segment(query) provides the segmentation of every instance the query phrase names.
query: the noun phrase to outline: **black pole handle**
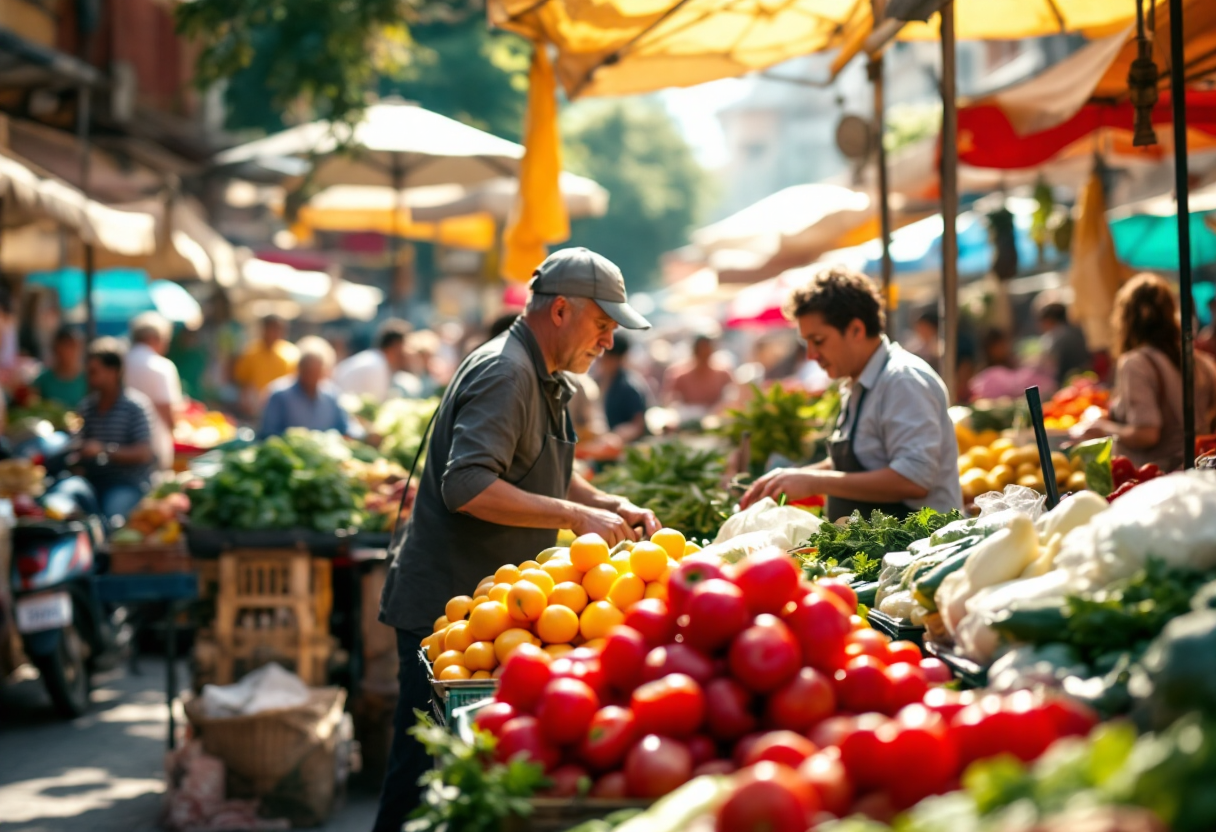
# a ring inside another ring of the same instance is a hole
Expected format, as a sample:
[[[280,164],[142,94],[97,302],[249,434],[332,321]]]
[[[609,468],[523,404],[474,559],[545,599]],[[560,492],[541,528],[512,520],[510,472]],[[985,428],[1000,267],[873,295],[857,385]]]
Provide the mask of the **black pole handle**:
[[[1047,509],[1053,509],[1059,502],[1059,493],[1050,449],[1047,437],[1039,388],[1035,386],[1026,388],[1025,393],[1029,407],[1031,420],[1035,435],[1040,460],[1040,464],[1047,493]]]

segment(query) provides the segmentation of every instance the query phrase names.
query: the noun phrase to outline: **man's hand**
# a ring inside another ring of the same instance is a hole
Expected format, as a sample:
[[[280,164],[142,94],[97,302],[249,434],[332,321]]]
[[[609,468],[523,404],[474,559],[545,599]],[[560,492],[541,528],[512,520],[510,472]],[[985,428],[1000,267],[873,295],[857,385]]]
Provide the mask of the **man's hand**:
[[[607,543],[610,548],[624,540],[636,541],[638,536],[629,521],[615,511],[579,505],[571,529],[577,535],[598,533]]]
[[[783,493],[791,501],[803,499],[821,492],[820,477],[817,472],[796,468],[778,468],[766,474],[753,483],[740,500],[740,506],[743,510],[767,496],[777,500]]]
[[[631,528],[642,527],[644,532],[644,536],[648,537],[663,526],[651,510],[638,507],[627,500],[621,499],[620,503],[615,512],[628,523]]]
[[[104,446],[100,441],[91,439],[85,441],[81,447],[80,454],[83,459],[94,459],[104,451]]]

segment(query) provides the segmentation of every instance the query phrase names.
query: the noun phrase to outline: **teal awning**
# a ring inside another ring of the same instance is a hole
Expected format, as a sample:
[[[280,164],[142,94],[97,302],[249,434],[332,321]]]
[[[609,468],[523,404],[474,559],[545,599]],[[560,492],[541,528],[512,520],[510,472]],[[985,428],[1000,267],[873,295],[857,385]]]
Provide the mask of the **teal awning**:
[[[1176,215],[1157,215],[1139,214],[1112,221],[1110,226],[1117,254],[1120,260],[1133,268],[1166,271],[1177,271],[1179,267],[1178,242],[1178,228]],[[1192,267],[1216,264],[1216,235],[1206,221],[1208,213],[1192,212],[1190,216],[1191,252]]]

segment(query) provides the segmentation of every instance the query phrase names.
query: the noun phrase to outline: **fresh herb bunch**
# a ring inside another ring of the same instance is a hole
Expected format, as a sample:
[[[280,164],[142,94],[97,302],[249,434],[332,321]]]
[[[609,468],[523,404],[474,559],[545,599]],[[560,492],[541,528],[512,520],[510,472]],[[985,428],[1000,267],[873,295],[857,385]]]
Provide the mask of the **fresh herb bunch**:
[[[912,514],[903,521],[875,510],[868,520],[861,517],[859,511],[854,513],[847,524],[823,523],[817,534],[804,543],[801,548],[809,551],[803,556],[805,564],[818,570],[823,567],[844,569],[853,573],[857,582],[877,580],[884,555],[890,552],[905,551],[912,542],[926,538],[942,527],[964,517],[957,509],[945,514],[926,507]]]
[[[361,525],[365,487],[343,469],[343,463],[352,457],[351,447],[338,435],[292,429],[285,434],[245,448],[223,453],[217,473],[203,480],[201,487],[190,490],[193,523],[204,528],[265,529],[307,528],[325,533]]]
[[[813,443],[832,429],[840,404],[840,395],[834,386],[816,398],[801,390],[787,390],[780,384],[772,384],[767,392],[752,383],[753,397],[740,408],[727,411],[725,424],[719,431],[736,447],[742,442],[744,434],[749,434],[751,443],[750,468],[754,475],[762,474],[770,457],[775,454],[797,463],[811,460]]]
[[[474,730],[472,743],[467,743],[444,728],[436,725],[422,711],[415,711],[418,723],[409,731],[436,761],[436,766],[424,775],[420,782],[424,789],[421,803],[404,826],[404,832],[499,832],[503,821],[510,816],[526,817],[532,810],[528,799],[535,791],[547,784],[543,769],[536,764],[517,759],[505,764],[494,761],[495,738],[486,733]]]
[[[651,509],[661,522],[684,533],[689,538],[714,538],[729,513],[731,497],[721,486],[725,465],[722,455],[712,450],[698,450],[682,442],[674,441],[643,447],[628,447],[620,463],[604,470],[594,481],[601,490],[624,497],[634,504]]]

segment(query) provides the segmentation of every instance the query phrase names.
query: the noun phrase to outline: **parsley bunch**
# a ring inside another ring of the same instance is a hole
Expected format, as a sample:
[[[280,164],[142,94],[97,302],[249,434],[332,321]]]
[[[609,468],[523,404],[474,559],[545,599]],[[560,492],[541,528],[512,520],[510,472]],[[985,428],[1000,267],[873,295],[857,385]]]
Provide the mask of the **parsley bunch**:
[[[804,543],[802,548],[815,550],[803,558],[825,567],[841,567],[854,573],[856,582],[877,581],[883,556],[890,552],[905,551],[912,542],[926,538],[945,525],[963,518],[958,510],[943,514],[930,508],[923,508],[902,521],[874,510],[868,520],[855,511],[848,523],[840,525],[829,523],[822,524],[817,534]]]

